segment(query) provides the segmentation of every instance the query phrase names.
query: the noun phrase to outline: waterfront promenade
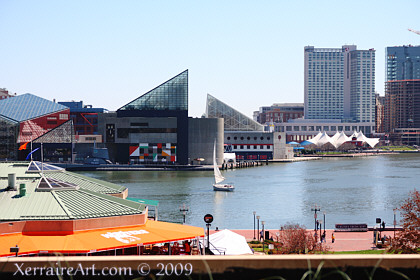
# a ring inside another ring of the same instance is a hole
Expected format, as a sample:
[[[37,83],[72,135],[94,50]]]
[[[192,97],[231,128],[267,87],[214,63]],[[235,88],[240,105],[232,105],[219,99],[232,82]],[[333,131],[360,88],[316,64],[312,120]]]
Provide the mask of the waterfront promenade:
[[[373,243],[373,231],[361,232],[336,232],[331,229],[326,229],[326,244],[329,251],[339,252],[340,251],[351,251],[370,250],[375,249],[375,245]],[[247,241],[252,241],[254,237],[254,232],[251,228],[251,230],[231,230],[245,237]],[[274,242],[276,239],[276,233],[279,230],[265,230],[270,232],[270,238],[272,235]],[[393,237],[395,232],[388,230],[382,232],[382,235],[386,234],[385,235]],[[331,238],[333,232],[335,237],[335,241],[333,244]],[[210,234],[215,232],[213,229]],[[313,233],[313,230],[307,230]],[[257,238],[259,234],[255,233]]]

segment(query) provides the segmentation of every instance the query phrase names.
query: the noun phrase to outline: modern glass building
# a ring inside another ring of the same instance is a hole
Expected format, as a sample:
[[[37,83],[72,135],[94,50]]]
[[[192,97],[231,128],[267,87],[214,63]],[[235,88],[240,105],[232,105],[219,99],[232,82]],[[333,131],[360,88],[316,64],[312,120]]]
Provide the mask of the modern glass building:
[[[121,114],[126,111],[181,111],[188,112],[188,70],[186,70],[160,85],[134,100],[127,104],[121,107],[118,111]]]
[[[213,95],[208,94],[207,97],[206,114],[207,118],[224,118],[224,131],[264,131],[264,126],[253,120],[212,96]]]
[[[405,46],[387,47],[386,52],[386,67],[387,81],[385,85],[385,102],[384,129],[386,133],[390,133],[390,140],[395,143],[410,144],[420,144],[420,113],[420,46],[415,46],[409,45]]]
[[[0,136],[3,141],[0,142],[0,157],[10,159],[20,159],[17,150],[22,144],[30,142],[69,120],[69,108],[28,93],[22,95],[10,97],[6,99],[0,100]],[[22,152],[23,160],[26,153]]]
[[[186,70],[118,109],[115,113],[107,113],[99,115],[99,120],[100,134],[104,135],[104,141],[109,149],[111,158],[116,161],[125,163],[129,162],[136,163],[169,163],[188,164],[188,70]]]
[[[402,80],[420,79],[420,46],[415,46],[410,45],[406,46],[387,47],[386,52],[387,74],[387,81]]]
[[[305,47],[304,52],[305,57],[304,74],[304,113],[305,119],[338,119],[359,122],[374,122],[375,98],[375,50],[357,50],[357,47],[353,45],[345,45],[340,48],[316,48],[312,46]]]

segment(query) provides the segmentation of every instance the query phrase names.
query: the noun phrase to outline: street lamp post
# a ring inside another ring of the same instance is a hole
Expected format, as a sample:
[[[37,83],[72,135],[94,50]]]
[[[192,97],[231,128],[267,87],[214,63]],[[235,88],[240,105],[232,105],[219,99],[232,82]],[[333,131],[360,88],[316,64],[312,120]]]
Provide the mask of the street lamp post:
[[[315,212],[314,215],[315,227],[314,225],[315,237],[315,241],[317,241],[316,235],[317,225],[317,212],[321,210],[320,209],[315,203],[315,207],[310,210]]]
[[[264,254],[264,250],[265,238],[265,233],[264,229],[265,221],[261,221],[262,226],[263,240],[263,252]]]
[[[256,211],[253,211],[254,221],[254,231],[253,229],[254,235],[254,239],[253,237],[254,241],[256,238],[255,229],[255,225]]]
[[[182,209],[180,206],[180,212],[183,212],[183,224],[187,223],[186,222],[186,212],[190,211],[189,210],[188,207],[185,206],[185,204],[183,204]]]
[[[322,229],[322,223],[323,223],[321,219],[319,222],[319,237],[322,244],[322,235],[321,233]]]
[[[325,222],[326,218],[326,213],[324,210],[323,214],[324,222],[324,234],[326,234],[326,220]]]
[[[259,237],[259,222],[260,216],[256,216],[257,220],[257,234]],[[261,238],[257,239],[260,240],[260,239]]]
[[[394,228],[394,240],[395,238],[396,223],[396,209],[393,210],[394,218],[394,222],[393,220]]]

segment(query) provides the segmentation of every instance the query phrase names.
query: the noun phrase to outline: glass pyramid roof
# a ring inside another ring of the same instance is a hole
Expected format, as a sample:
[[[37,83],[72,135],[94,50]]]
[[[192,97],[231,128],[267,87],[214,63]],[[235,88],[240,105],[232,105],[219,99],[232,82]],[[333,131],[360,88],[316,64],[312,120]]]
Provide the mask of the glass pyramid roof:
[[[39,191],[43,191],[62,190],[69,190],[71,189],[76,190],[80,188],[76,185],[72,183],[62,181],[50,178],[48,178],[42,177],[37,187],[38,192]]]
[[[36,118],[41,116],[68,109],[68,107],[61,105],[56,103],[28,93],[16,96],[0,100],[0,114],[8,118],[19,122]]]
[[[31,161],[28,167],[27,172],[34,172],[38,173],[44,171],[44,172],[49,171],[64,171],[64,169],[63,168],[48,164],[39,162],[40,161]]]
[[[134,100],[120,108],[118,111],[125,110],[175,110],[188,111],[188,70],[186,70],[160,85]]]
[[[258,123],[229,106],[209,94],[208,93],[207,98],[206,114],[207,118],[224,118],[224,131],[264,131],[264,126]]]
[[[71,143],[75,142],[75,135],[74,131],[73,122],[74,121],[70,120],[68,121],[53,129],[52,129],[34,140],[33,143]]]

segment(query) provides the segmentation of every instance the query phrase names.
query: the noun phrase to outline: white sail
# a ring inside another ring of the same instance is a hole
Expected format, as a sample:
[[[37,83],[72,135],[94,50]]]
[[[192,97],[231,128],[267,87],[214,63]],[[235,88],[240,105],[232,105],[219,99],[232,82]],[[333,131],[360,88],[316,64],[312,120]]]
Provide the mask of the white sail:
[[[214,146],[214,150],[213,159],[214,169],[215,183],[217,184],[225,180],[225,179],[222,175],[218,167],[216,159],[216,142],[215,140]]]

